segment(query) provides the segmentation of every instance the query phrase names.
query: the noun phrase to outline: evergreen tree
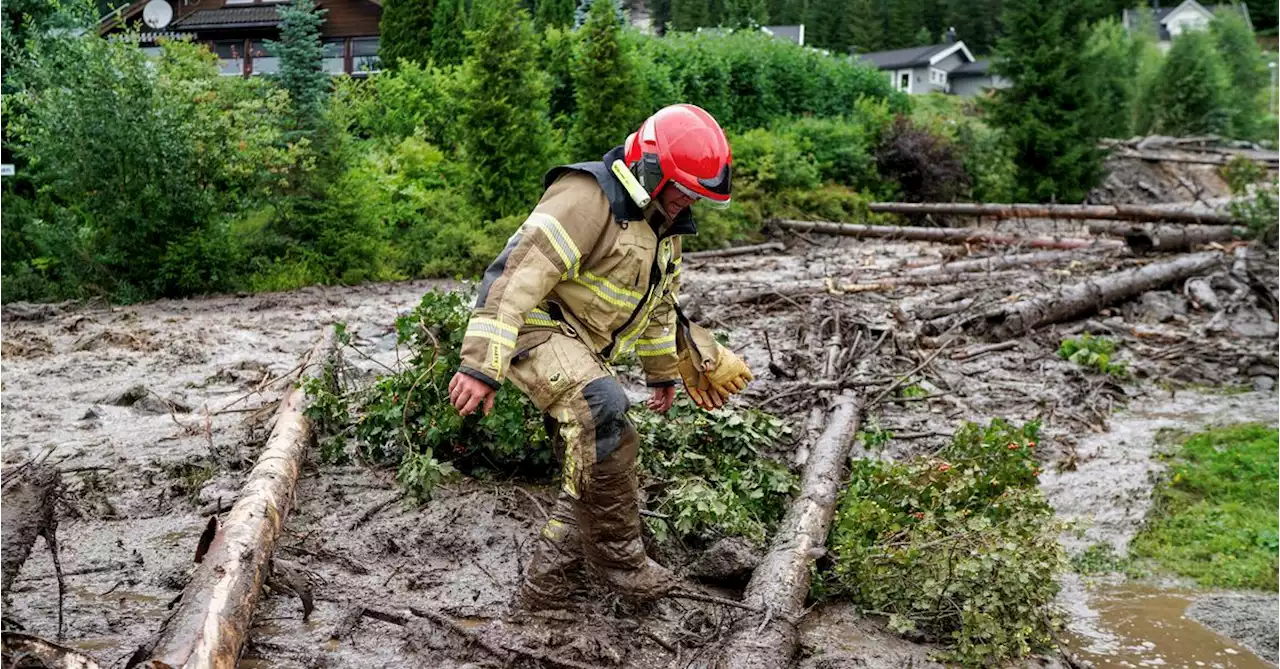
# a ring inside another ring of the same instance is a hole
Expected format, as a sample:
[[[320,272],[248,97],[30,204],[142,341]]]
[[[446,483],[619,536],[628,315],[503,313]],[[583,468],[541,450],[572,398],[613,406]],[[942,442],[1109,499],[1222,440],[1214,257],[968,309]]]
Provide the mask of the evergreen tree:
[[[265,45],[268,51],[280,59],[279,80],[282,87],[289,93],[296,124],[299,129],[310,130],[315,128],[323,111],[331,82],[322,65],[323,53],[320,30],[326,10],[318,9],[313,0],[295,0],[279,7],[281,40],[277,41],[266,41]]]
[[[573,14],[573,26],[574,30],[581,28],[585,23],[592,6],[595,4],[595,0],[580,0]],[[612,6],[619,24],[625,23],[626,20],[619,0],[606,0]]]
[[[929,46],[937,43],[934,37],[926,26],[921,26],[917,31],[913,39],[913,46]]]
[[[923,22],[921,0],[894,0],[888,4],[886,45],[890,48],[899,48],[913,46]]]
[[[474,183],[474,201],[488,216],[499,217],[527,212],[535,203],[541,190],[540,177],[549,166],[551,152],[550,137],[551,131],[546,110],[548,90],[539,66],[537,43],[527,11],[520,8],[515,0],[483,0],[476,3],[474,15],[478,29],[467,33],[468,40],[475,45],[463,66],[459,122],[460,144]]]
[[[671,0],[671,14],[670,27],[675,30],[691,32],[700,27],[706,27],[711,26],[709,12],[709,0]]]
[[[1151,99],[1154,108],[1155,130],[1163,134],[1180,135],[1225,134],[1229,128],[1231,116],[1231,94],[1225,67],[1214,46],[1212,35],[1202,31],[1190,31],[1176,37],[1154,82]]]
[[[848,5],[850,45],[858,52],[863,53],[873,52],[881,49],[883,42],[883,24],[877,11],[873,0],[851,0]]]
[[[621,23],[607,0],[597,0],[592,6],[583,28],[578,47],[575,54],[573,76],[577,111],[570,139],[574,160],[595,160],[622,141],[642,119],[636,117],[639,83],[635,67],[630,54],[624,51],[619,41]]]
[[[1092,29],[1086,42],[1085,59],[1097,96],[1097,129],[1104,137],[1125,138],[1130,135],[1132,127],[1132,102],[1134,97],[1137,72],[1136,54],[1125,29],[1117,19],[1108,18],[1098,22]]]
[[[425,64],[430,58],[432,54],[431,42],[434,13],[435,9],[433,0],[384,0],[379,27],[380,32],[379,57],[384,66],[394,69],[402,58],[420,64]]]
[[[437,65],[455,65],[461,63],[467,55],[469,45],[465,36],[468,25],[466,0],[436,0],[431,30],[431,57]]]
[[[723,7],[718,22],[720,26],[732,28],[752,28],[768,24],[768,14],[765,0],[723,0]]]
[[[1154,124],[1154,105],[1151,99],[1156,79],[1163,61],[1163,55],[1157,45],[1158,36],[1158,27],[1150,7],[1141,6],[1135,9],[1129,34],[1135,71],[1133,98],[1131,105],[1132,129],[1134,133],[1144,135],[1149,134]]]
[[[1257,137],[1263,116],[1262,94],[1268,84],[1268,72],[1264,57],[1256,42],[1252,31],[1241,15],[1234,11],[1223,11],[1211,22],[1210,27],[1219,54],[1225,65],[1230,84],[1231,132],[1233,136],[1249,139]]]
[[[1000,19],[1002,8],[1002,0],[944,0],[940,10],[944,18],[945,27],[955,27],[958,39],[964,42],[969,50],[976,55],[989,53],[994,46],[1000,31]]]
[[[575,0],[537,0],[535,12],[535,27],[540,33],[548,28],[565,28],[572,24],[575,14]]]
[[[854,43],[853,36],[853,27],[856,19],[849,11],[846,0],[812,0],[809,6],[810,13],[806,25],[806,43],[816,47],[826,49],[838,54],[845,54]]]
[[[1011,87],[997,91],[989,110],[991,123],[1004,130],[1013,147],[1020,198],[1080,202],[1100,173],[1101,157],[1096,145],[1099,135],[1095,122],[1097,99],[1083,56],[1088,28],[1078,20],[1089,0],[1007,0],[1004,4],[1003,23],[1006,35],[997,42],[994,71],[1012,81]]]

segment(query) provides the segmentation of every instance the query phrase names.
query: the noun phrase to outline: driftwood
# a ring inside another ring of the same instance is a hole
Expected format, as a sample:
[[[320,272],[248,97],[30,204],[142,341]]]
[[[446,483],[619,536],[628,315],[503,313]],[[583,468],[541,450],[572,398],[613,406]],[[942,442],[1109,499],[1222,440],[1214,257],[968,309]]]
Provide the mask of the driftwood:
[[[853,224],[830,222],[814,222],[787,220],[775,220],[773,224],[780,228],[800,232],[811,232],[860,238],[881,238],[956,244],[981,244],[1053,249],[1104,249],[1121,247],[1122,243],[1115,240],[1109,240],[1013,236],[996,234],[990,231],[971,228],[941,228]]]
[[[1162,222],[1195,223],[1207,225],[1230,225],[1239,223],[1234,216],[1224,213],[1182,210],[1169,210],[1153,206],[1135,205],[1020,204],[968,203],[916,203],[886,202],[869,204],[869,210],[873,212],[912,215],[934,214],[943,215],[970,216],[1000,219],[1030,219],[1121,220],[1147,222]]]
[[[0,506],[0,602],[6,596],[36,543],[36,537],[44,537],[51,547],[56,545],[54,533],[59,524],[55,512],[60,477],[57,469],[46,464],[33,463],[0,471],[0,498],[5,501]]]
[[[683,253],[682,258],[691,261],[696,260],[754,254],[769,251],[784,251],[786,247],[782,242],[770,242],[761,244],[721,249]]]
[[[237,500],[214,537],[193,578],[184,591],[175,610],[154,639],[133,655],[126,667],[207,667],[231,669],[235,667],[247,636],[261,588],[268,577],[275,545],[292,507],[302,459],[313,438],[311,422],[304,415],[306,399],[300,383],[289,390],[281,402],[273,430]],[[330,327],[304,360],[299,379],[320,378],[333,365],[337,352],[337,335]]]
[[[1044,251],[1024,254],[1001,255],[950,262],[911,268],[904,271],[902,276],[917,276],[935,274],[954,274],[970,272],[985,272],[1012,267],[1033,266],[1051,264],[1066,261],[1068,262],[1081,259],[1080,253],[1065,251]]]
[[[778,297],[788,298],[814,294],[823,294],[838,295],[885,291],[904,286],[926,286],[951,283],[955,281],[955,273],[935,273],[922,274],[917,276],[894,276],[869,278],[864,281],[842,281],[829,279],[805,281],[769,287],[721,290],[715,293],[715,300],[719,303],[733,303],[756,302]],[[980,278],[1005,278],[1017,275],[1017,271],[997,271],[982,274]]]
[[[3,659],[3,666],[7,669],[39,668],[44,669],[99,669],[101,665],[91,657],[74,649],[31,635],[6,630],[0,637],[0,655]]]
[[[763,623],[750,617],[740,622],[730,633],[713,665],[718,669],[770,669],[789,666],[797,647],[797,619],[801,616],[810,585],[811,565],[825,545],[847,459],[859,424],[860,403],[849,390],[835,400],[827,426],[813,448],[805,470],[799,495],[789,509],[771,543],[771,549],[754,572],[744,595],[744,604],[766,611]]]
[[[1243,237],[1246,231],[1244,228],[1227,226],[1172,225],[1158,225],[1100,221],[1089,223],[1088,228],[1090,233],[1096,235],[1107,235],[1123,237],[1126,244],[1136,253],[1189,251],[1195,246],[1218,242],[1229,242]]]
[[[1016,337],[1042,326],[1081,318],[1111,304],[1172,283],[1206,272],[1222,262],[1223,254],[1219,252],[1203,252],[1183,256],[1170,260],[1087,280],[1067,287],[1054,294],[1021,301],[988,311],[965,323],[967,329],[990,332],[996,339],[1002,340]]]

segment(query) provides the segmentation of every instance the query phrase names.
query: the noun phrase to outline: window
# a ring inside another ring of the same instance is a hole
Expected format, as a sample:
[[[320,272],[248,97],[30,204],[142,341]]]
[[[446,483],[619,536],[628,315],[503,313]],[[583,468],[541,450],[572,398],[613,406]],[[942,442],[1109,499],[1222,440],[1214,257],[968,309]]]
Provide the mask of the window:
[[[279,58],[275,56],[262,40],[254,40],[250,42],[251,64],[252,74],[273,74],[279,72]]]
[[[352,73],[372,73],[380,70],[380,62],[377,57],[379,42],[379,37],[357,37],[351,39]]]
[[[947,74],[945,71],[935,68],[930,68],[930,79],[931,83],[945,86],[947,82]]]
[[[898,88],[900,91],[909,92],[911,83],[909,71],[899,73],[899,83]]]
[[[227,75],[243,75],[245,70],[244,51],[244,42],[240,40],[214,42],[213,47],[219,61],[220,74]]]
[[[325,72],[332,74],[341,74],[346,71],[345,64],[345,39],[341,38],[324,40],[323,45],[322,66]]]

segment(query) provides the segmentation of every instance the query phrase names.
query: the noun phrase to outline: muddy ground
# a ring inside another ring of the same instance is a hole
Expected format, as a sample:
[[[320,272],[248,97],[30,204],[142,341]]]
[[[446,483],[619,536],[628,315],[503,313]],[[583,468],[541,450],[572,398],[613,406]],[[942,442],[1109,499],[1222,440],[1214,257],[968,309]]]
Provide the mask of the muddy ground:
[[[1157,463],[1151,459],[1155,430],[1255,420],[1276,423],[1277,327],[1266,292],[1276,293],[1276,256],[1253,250],[1247,265],[1265,286],[1239,293],[1219,288],[1220,310],[1213,311],[1175,289],[1148,293],[1085,320],[1044,328],[1003,349],[974,355],[988,340],[957,327],[934,332],[925,317],[972,299],[979,305],[1045,292],[1093,276],[1152,261],[1121,250],[1087,251],[1047,267],[967,275],[949,284],[840,295],[818,292],[736,303],[724,300],[729,291],[832,278],[870,282],[930,263],[1014,251],[781,233],[786,252],[685,263],[685,293],[694,318],[726,330],[759,379],[739,400],[783,413],[803,435],[811,409],[833,390],[816,390],[805,381],[833,377],[869,398],[864,429],[892,432],[886,447],[861,457],[903,457],[937,450],[963,420],[1042,420],[1045,492],[1062,515],[1087,522],[1080,536],[1063,537],[1073,551],[1103,540],[1123,550],[1143,517]],[[206,516],[230,505],[270,426],[271,410],[282,383],[329,322],[346,321],[361,352],[344,352],[357,378],[396,362],[392,320],[439,283],[411,282],[150,303],[126,307],[5,307],[3,330],[3,463],[9,467],[42,456],[66,471],[59,533],[69,588],[66,640],[109,664],[127,655],[157,629],[186,580]],[[262,601],[244,667],[481,667],[490,659],[426,622],[400,626],[367,619],[348,627],[342,619],[355,605],[400,611],[411,605],[429,604],[497,636],[516,634],[597,666],[702,667],[740,611],[674,599],[635,611],[595,590],[570,618],[518,623],[504,617],[551,497],[550,490],[510,483],[451,483],[423,508],[398,503],[392,472],[308,464],[279,554],[311,570],[318,585],[315,612],[304,623],[298,601],[275,595]],[[902,640],[844,606],[826,605],[806,616],[801,666],[812,668],[929,666],[929,648]],[[38,547],[22,573],[4,613],[49,639],[56,634],[56,594],[49,555]],[[1123,383],[1083,370],[1055,355],[1062,337],[1086,330],[1115,337],[1135,379]],[[1097,618],[1088,587],[1068,588],[1064,605],[1085,623]],[[1008,221],[1000,226],[1075,236],[1084,229],[1060,223]],[[1230,613],[1201,616],[1223,634],[1244,637]],[[922,387],[925,397],[904,398],[894,387]],[[850,352],[826,359],[831,340]],[[805,458],[800,450],[778,454],[797,463]]]

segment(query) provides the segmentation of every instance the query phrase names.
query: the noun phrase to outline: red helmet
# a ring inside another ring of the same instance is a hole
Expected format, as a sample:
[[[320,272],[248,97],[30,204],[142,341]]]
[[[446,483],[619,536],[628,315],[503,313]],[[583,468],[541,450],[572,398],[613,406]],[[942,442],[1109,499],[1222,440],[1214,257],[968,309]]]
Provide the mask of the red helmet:
[[[720,206],[728,206],[731,193],[731,151],[726,137],[716,120],[702,108],[688,104],[677,104],[662,108],[645,121],[638,131],[628,136],[625,146],[625,162],[651,197],[655,197],[669,181],[687,195]]]

